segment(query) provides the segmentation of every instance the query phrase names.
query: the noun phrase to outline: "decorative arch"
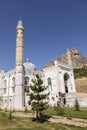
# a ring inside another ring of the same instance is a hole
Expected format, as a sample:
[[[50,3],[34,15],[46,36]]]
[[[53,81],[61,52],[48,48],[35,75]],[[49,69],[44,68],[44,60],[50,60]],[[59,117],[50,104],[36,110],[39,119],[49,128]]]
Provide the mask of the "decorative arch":
[[[68,87],[68,83],[67,85],[68,81],[69,77],[70,78],[68,74],[66,72],[64,75],[64,83],[65,89],[65,93],[68,93],[69,92]]]

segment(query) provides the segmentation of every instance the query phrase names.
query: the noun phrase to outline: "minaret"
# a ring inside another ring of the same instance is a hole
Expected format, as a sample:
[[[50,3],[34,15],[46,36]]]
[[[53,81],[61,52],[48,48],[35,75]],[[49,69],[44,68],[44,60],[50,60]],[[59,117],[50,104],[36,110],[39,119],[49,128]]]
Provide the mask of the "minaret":
[[[67,48],[67,55],[68,63],[71,67],[72,66],[72,62],[70,50]]]
[[[16,44],[16,66],[23,66],[24,52],[24,37],[23,32],[24,34],[24,28],[21,20],[19,20],[18,23],[16,30],[17,31]]]
[[[19,20],[18,23],[16,30],[17,31],[16,42],[16,69],[15,84],[15,100],[14,105],[15,109],[22,109],[24,106],[24,69],[23,65],[24,53],[24,29],[23,24],[21,20]]]

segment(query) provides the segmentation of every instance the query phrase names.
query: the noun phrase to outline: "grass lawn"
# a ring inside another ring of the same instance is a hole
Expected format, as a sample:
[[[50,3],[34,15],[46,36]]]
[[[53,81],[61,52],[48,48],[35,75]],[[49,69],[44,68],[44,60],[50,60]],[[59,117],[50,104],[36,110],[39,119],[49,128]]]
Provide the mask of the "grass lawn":
[[[34,121],[31,120],[33,119],[25,118],[14,118],[10,120],[9,118],[8,120],[8,113],[2,112],[0,112],[0,130],[87,130],[87,128],[77,127],[69,125],[58,123],[53,123],[47,122],[47,121],[42,123]]]
[[[75,111],[75,109],[73,108],[68,108],[64,110],[66,111],[65,112],[64,116],[68,117],[72,117],[77,118],[87,119],[87,108],[80,108],[80,111]]]
[[[87,108],[80,108],[80,111],[75,111],[75,108],[65,108],[63,116],[68,117],[78,118],[87,119]],[[43,111],[44,114],[51,115],[57,115],[57,112],[53,109],[55,108],[48,108],[47,110]]]

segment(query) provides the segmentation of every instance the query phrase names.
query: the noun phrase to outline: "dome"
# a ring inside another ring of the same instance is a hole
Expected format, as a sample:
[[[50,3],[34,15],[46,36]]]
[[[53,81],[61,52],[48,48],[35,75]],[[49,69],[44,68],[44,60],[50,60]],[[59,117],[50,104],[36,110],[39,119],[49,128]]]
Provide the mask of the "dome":
[[[19,20],[18,22],[18,26],[19,25],[23,26],[22,20]]]
[[[25,69],[31,70],[35,70],[36,68],[36,66],[35,65],[31,63],[29,59],[28,58],[24,64]]]

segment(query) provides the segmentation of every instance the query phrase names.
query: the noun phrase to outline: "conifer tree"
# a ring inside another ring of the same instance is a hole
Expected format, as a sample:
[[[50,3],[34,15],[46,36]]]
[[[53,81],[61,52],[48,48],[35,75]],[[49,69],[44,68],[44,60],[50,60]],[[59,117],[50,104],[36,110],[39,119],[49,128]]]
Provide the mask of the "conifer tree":
[[[30,87],[31,91],[29,95],[30,97],[30,101],[32,108],[32,110],[36,111],[36,119],[38,120],[41,110],[42,111],[48,107],[48,102],[46,100],[49,94],[49,93],[46,92],[48,91],[44,91],[49,87],[43,85],[43,81],[38,74],[37,74],[33,80],[32,78],[32,85],[30,85]]]
[[[79,108],[80,106],[77,98],[76,97],[74,106],[76,111],[77,111],[81,110]]]

